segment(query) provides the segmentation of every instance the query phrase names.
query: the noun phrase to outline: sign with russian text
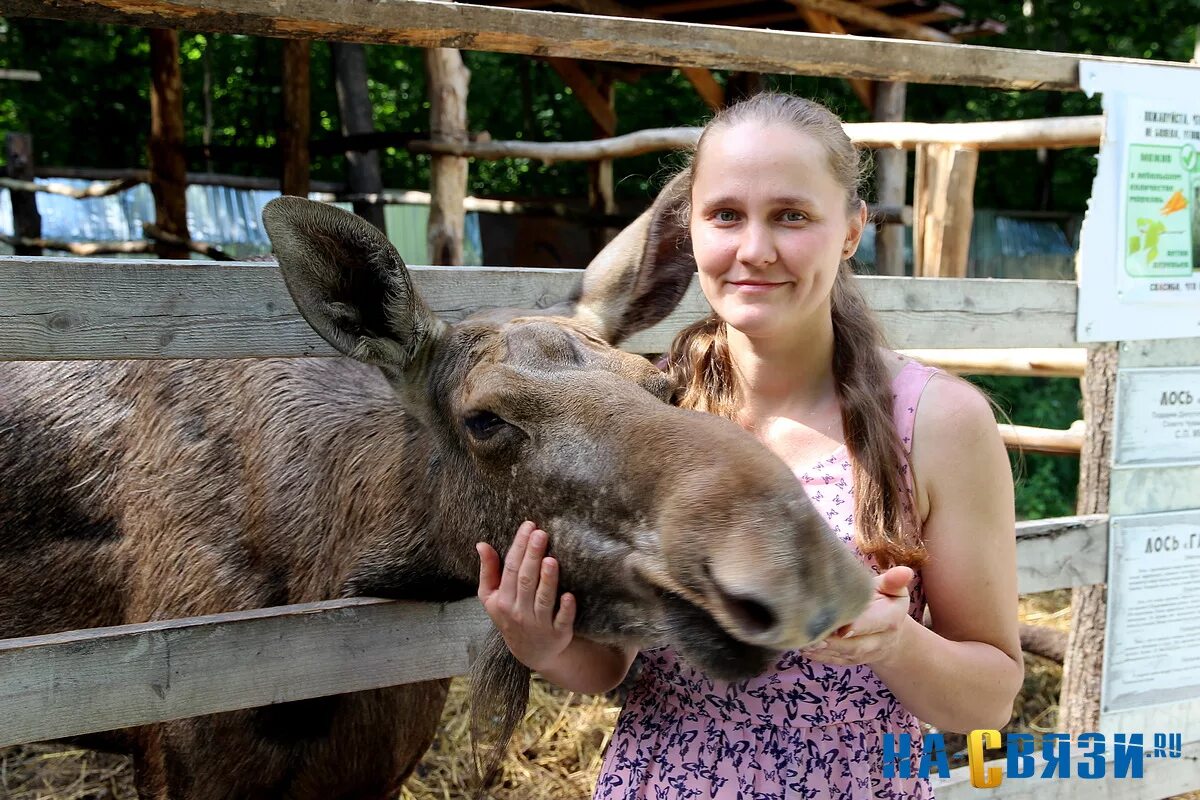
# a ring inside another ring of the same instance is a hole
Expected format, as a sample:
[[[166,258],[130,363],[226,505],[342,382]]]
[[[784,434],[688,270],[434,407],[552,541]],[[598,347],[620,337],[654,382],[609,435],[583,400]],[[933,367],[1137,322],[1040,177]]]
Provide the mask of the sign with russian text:
[[[1200,698],[1200,617],[1195,606],[1196,586],[1200,584],[1200,509],[1186,511],[1113,517],[1110,524],[1108,582],[1108,617],[1102,693],[1102,711],[1111,712]]]
[[[1089,62],[1081,65],[1081,83],[1088,93],[1101,92],[1105,116],[1105,129],[1092,196],[1081,235],[1079,268],[1080,298],[1076,337],[1081,341],[1110,341],[1200,336],[1200,68],[1172,67]]]
[[[1193,368],[1139,369],[1119,370],[1117,380],[1116,430],[1114,460],[1117,466],[1148,466],[1200,464],[1200,367]]]

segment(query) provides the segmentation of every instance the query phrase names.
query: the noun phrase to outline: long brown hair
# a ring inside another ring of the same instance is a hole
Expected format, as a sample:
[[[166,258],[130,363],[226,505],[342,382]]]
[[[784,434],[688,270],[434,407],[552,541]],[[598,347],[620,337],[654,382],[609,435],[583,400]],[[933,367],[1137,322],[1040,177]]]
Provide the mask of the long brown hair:
[[[855,499],[855,525],[858,548],[885,568],[897,564],[919,567],[927,555],[915,523],[913,499],[905,489],[904,472],[909,467],[893,421],[891,382],[882,354],[885,338],[859,289],[849,260],[841,262],[832,289],[831,302],[834,339],[833,370],[846,445],[851,457]],[[761,93],[719,112],[705,127],[695,147],[691,165],[686,168],[693,175],[702,155],[705,139],[712,131],[750,121],[761,124],[786,124],[820,141],[826,150],[830,172],[846,191],[848,208],[855,215],[863,204],[859,190],[865,171],[861,155],[848,138],[839,119],[821,104],[792,95]],[[742,399],[730,353],[726,323],[715,313],[678,333],[667,358],[667,370],[678,383],[677,402],[682,406],[736,419]]]

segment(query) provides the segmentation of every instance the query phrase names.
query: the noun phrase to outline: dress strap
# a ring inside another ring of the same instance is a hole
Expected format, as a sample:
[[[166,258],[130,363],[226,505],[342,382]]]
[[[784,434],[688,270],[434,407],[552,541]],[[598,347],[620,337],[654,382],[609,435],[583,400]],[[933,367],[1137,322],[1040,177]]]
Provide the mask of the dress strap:
[[[911,452],[916,410],[921,396],[930,379],[939,370],[912,360],[906,362],[892,382],[893,398],[893,411],[895,427],[906,454]]]

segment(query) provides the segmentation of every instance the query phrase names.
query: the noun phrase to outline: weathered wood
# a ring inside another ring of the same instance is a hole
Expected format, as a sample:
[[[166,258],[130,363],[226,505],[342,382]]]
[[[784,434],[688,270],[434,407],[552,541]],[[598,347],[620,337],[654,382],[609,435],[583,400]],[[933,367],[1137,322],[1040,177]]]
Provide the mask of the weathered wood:
[[[282,98],[282,116],[280,134],[281,156],[281,174],[280,187],[282,194],[307,197],[310,190],[310,164],[309,147],[311,99],[310,94],[310,73],[311,51],[309,41],[289,39],[283,43]]]
[[[265,609],[0,641],[0,707],[5,708],[5,724],[0,727],[0,746],[192,716],[457,675],[465,672],[490,624],[475,598],[448,605],[393,602],[361,598]],[[1050,576],[1068,581],[1104,567],[1083,562],[1098,535],[1103,553],[1103,517],[1039,521],[1017,525],[1017,548],[1022,591],[1041,591]],[[1048,562],[1036,570],[1027,565]]]
[[[32,70],[8,69],[0,69],[0,80],[7,80],[29,82],[38,82],[42,80],[40,72]]]
[[[684,67],[679,70],[695,89],[700,97],[711,110],[717,111],[725,106],[725,89],[715,78],[710,70],[693,67]]]
[[[1071,599],[1072,619],[1060,698],[1059,729],[1074,734],[1097,730],[1100,722],[1100,704],[1106,620],[1106,589],[1104,576],[1087,585],[1074,588]],[[1077,509],[1079,514],[1106,514],[1109,509],[1110,478],[1115,425],[1114,414],[1118,349],[1114,343],[1090,347],[1087,368],[1082,382],[1084,414],[1089,433],[1080,458],[1080,473]]]
[[[966,277],[971,227],[973,219],[973,200],[978,151],[954,145],[929,144],[919,146],[916,155],[917,166],[914,184],[914,274],[925,277]]]
[[[799,8],[823,12],[862,26],[868,29],[907,39],[947,43],[956,41],[952,36],[942,31],[923,25],[914,23],[847,0],[787,0]]]
[[[459,157],[439,155],[434,157],[431,170],[431,202],[427,233],[429,260],[436,265],[461,265],[463,260],[463,244],[465,224],[464,202],[468,173],[468,160]],[[464,64],[459,51],[447,48],[436,48],[425,51],[430,109],[431,131],[435,142],[450,142],[461,144],[467,140],[467,97],[470,73]]]
[[[42,232],[41,217],[37,207],[36,196],[37,185],[32,182],[34,174],[34,154],[31,134],[25,133],[10,133],[6,135],[6,162],[5,172],[8,177],[1,185],[10,189],[10,202],[15,243],[14,249],[17,256],[38,256],[42,254],[42,247],[27,242],[41,238]]]
[[[15,192],[46,193],[78,199],[104,197],[119,193],[140,184],[143,180],[127,179],[94,183],[85,187],[72,187],[64,184],[52,183],[39,184],[28,180],[18,180],[10,178],[0,178],[0,188],[6,188]],[[9,167],[13,165],[10,152]]]
[[[551,57],[546,60],[585,109],[596,125],[601,128],[605,137],[612,137],[616,129],[616,116],[608,97],[584,70],[578,62],[570,59]]]
[[[1087,515],[1083,516],[1040,520],[1017,523],[1017,556],[1018,590],[1023,594],[1087,585],[1104,580],[1107,562],[1107,515]]]
[[[845,131],[856,145],[885,152],[889,149],[914,149],[922,144],[952,143],[989,151],[1098,146],[1102,128],[1102,116],[962,123],[873,122],[844,124]],[[605,159],[627,157],[665,150],[693,148],[701,128],[681,127],[643,130],[606,139],[581,142],[535,142],[520,140],[500,140],[454,144],[405,139],[396,143],[416,153],[459,155],[484,160],[511,158],[531,158],[548,162]]]
[[[155,202],[156,224],[158,228],[183,240],[189,240],[186,205],[186,163],[184,151],[184,133],[183,90],[179,59],[178,31],[153,28],[149,31],[151,59],[151,129],[148,141],[150,185]],[[161,258],[182,259],[189,258],[187,249],[178,245],[159,241],[154,249]]]
[[[895,205],[904,205],[907,188],[907,153],[893,148],[875,150],[876,199],[880,204]],[[905,230],[903,226],[892,224],[880,224],[877,230],[875,245],[876,258],[875,272],[880,275],[903,276],[905,272]],[[903,122],[906,104],[906,84],[897,82],[881,82],[876,85],[873,117],[878,122]]]
[[[350,136],[373,133],[375,128],[373,108],[369,95],[365,47],[359,44],[333,42],[331,46],[341,131],[344,136]],[[383,185],[378,150],[361,151],[348,150],[344,153],[346,161],[346,188],[350,193],[365,195],[383,193]],[[383,205],[357,200],[353,205],[354,213],[364,218],[380,230],[387,232]]]
[[[0,707],[4,707],[4,723],[0,728],[0,746],[368,689],[464,674],[491,623],[475,598],[448,605],[393,602],[363,598],[333,601],[0,641]]]
[[[0,359],[197,358],[333,355],[331,350],[298,315],[275,264],[196,262],[166,265],[155,261],[9,258],[0,258]],[[894,346],[916,347],[955,342],[967,346],[1070,346],[1074,344],[1075,286],[1072,282],[1032,281],[970,281],[899,278],[862,278],[862,288]],[[433,310],[452,322],[485,307],[546,307],[569,297],[579,279],[579,270],[511,270],[495,268],[448,269],[412,267],[414,282]],[[707,315],[710,310],[694,281],[676,311],[662,323],[629,339],[623,346],[634,353],[665,352],[677,330]]]
[[[423,0],[390,3],[362,0],[322,3],[284,0],[251,8],[242,0],[114,0],[5,0],[5,15],[150,27],[168,25],[193,30],[280,37],[400,44],[429,48],[444,47],[678,67],[689,66],[773,74],[798,74],[1021,89],[1079,90],[1079,66],[1083,60],[1144,64],[1171,63],[867,37],[836,37],[798,32],[737,29],[719,26],[652,20],[633,20]]]
[[[953,769],[950,779],[936,778],[932,781],[935,795],[940,800],[979,800],[982,796],[992,800],[1143,800],[1147,798],[1171,798],[1199,787],[1196,764],[1200,757],[1200,742],[1190,742],[1183,746],[1180,759],[1149,758],[1145,762],[1144,776],[1139,779],[1113,777],[1110,763],[1104,778],[1083,780],[1078,777],[1080,763],[1089,760],[1081,756],[1074,758],[1069,768],[1070,778],[1006,779],[1000,786],[983,790],[971,787],[968,768]],[[1040,776],[1046,765],[1044,758],[1039,754],[1034,756],[1034,774]],[[989,765],[1004,770],[1005,762],[999,761]],[[1174,726],[1155,730],[1177,730]]]
[[[1086,365],[1087,353],[1086,348],[1061,348],[1057,349],[1012,349],[1008,350],[986,349],[910,349],[902,351],[905,355],[958,374],[979,375],[1004,375],[1050,377],[1082,377]]]
[[[1008,424],[999,425],[1001,435],[1008,448],[1032,453],[1070,455],[1078,455],[1081,451],[1085,437],[1085,429],[1083,421],[1077,421],[1067,430],[1058,430]]]

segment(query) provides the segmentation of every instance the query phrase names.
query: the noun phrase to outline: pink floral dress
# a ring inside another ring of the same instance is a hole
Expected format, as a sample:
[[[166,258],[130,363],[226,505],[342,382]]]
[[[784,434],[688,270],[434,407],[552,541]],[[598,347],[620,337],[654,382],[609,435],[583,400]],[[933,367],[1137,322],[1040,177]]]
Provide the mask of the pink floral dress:
[[[641,653],[641,671],[626,703],[607,751],[594,796],[595,800],[688,800],[695,798],[725,798],[741,800],[789,800],[803,798],[932,798],[932,789],[925,778],[883,778],[883,733],[911,734],[911,775],[916,776],[921,754],[921,726],[866,665],[843,667],[816,663],[795,652],[783,653],[772,672],[736,684],[713,680],[681,660],[670,647],[661,647]],[[844,446],[816,463],[796,471],[813,503],[848,547],[854,547],[854,500],[850,460]],[[917,402],[934,369],[909,361],[893,381],[895,423],[906,453],[910,450]],[[919,574],[911,590],[910,614],[920,621],[925,605]],[[906,465],[904,478],[911,505],[912,483]],[[872,559],[859,556],[877,570]]]

